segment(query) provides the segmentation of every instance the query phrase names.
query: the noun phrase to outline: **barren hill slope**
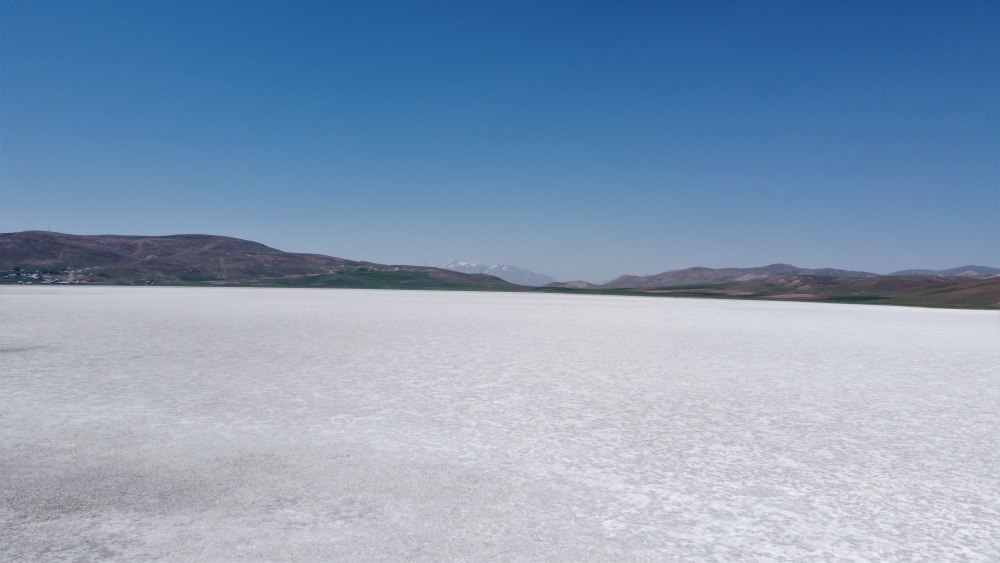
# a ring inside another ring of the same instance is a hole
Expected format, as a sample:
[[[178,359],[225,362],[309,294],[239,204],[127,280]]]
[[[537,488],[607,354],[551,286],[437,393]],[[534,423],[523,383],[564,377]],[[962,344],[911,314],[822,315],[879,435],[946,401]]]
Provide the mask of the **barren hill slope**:
[[[944,270],[929,270],[925,269],[905,270],[892,273],[888,275],[919,275],[924,274],[928,275],[947,276],[978,277],[985,278],[993,276],[1000,275],[1000,269],[982,266],[970,265]]]
[[[536,291],[638,295],[669,297],[695,297],[700,298],[786,300],[960,308],[993,309],[1000,308],[1000,276],[984,279],[924,275],[847,277],[807,276],[795,274],[784,274],[739,281],[666,286],[660,287],[618,288],[573,286],[565,284],[551,284]]]
[[[0,234],[0,270],[44,271],[62,274],[61,279],[86,283],[124,283],[147,282],[174,284],[250,285],[437,288],[446,289],[517,289],[513,285],[490,275],[468,274],[418,266],[396,266],[341,259],[323,255],[285,252],[252,241],[213,235],[131,236],[113,235],[75,235],[38,231]]]
[[[848,271],[829,268],[819,269],[805,269],[786,264],[773,264],[765,267],[747,268],[731,268],[715,269],[699,267],[668,271],[648,276],[636,276],[624,275],[599,287],[606,288],[664,287],[674,285],[682,285],[708,283],[720,283],[736,281],[744,281],[778,275],[789,274],[830,277],[872,277],[878,275],[868,272]]]

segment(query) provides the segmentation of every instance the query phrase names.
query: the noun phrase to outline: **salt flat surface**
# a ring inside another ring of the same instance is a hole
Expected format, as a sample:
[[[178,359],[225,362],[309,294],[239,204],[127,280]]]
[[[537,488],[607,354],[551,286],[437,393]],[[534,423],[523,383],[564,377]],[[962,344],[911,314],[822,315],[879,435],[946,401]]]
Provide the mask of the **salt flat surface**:
[[[599,561],[1000,561],[1000,315],[996,312],[818,304],[530,294],[279,289],[3,287],[0,304],[0,561],[450,560]]]

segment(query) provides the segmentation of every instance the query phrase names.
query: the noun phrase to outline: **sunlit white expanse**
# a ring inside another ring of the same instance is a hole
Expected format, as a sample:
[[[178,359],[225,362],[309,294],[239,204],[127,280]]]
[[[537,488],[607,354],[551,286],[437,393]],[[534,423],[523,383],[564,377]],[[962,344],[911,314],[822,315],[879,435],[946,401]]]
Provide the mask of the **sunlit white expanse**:
[[[982,561],[1000,561],[1000,316],[995,312],[819,304],[529,294],[283,289],[4,287],[0,298],[0,560],[323,560]]]

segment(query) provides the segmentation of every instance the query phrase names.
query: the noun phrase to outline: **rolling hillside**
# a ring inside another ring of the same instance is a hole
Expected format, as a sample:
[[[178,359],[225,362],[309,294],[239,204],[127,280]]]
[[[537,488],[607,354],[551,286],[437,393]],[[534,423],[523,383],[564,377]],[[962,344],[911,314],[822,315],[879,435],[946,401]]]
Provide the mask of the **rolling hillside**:
[[[765,267],[747,268],[733,268],[715,269],[699,267],[668,271],[649,276],[638,276],[624,275],[606,284],[596,287],[605,288],[635,288],[707,283],[720,283],[738,281],[745,281],[779,275],[793,274],[797,275],[829,277],[834,278],[845,277],[858,278],[878,276],[870,272],[850,271],[827,268],[823,269],[805,269],[786,264],[773,264]]]
[[[969,265],[943,270],[935,270],[917,269],[894,272],[888,275],[927,275],[972,277],[985,278],[993,276],[1000,275],[1000,269],[982,266]]]
[[[815,301],[820,302],[992,309],[1000,308],[1000,276],[985,279],[921,275],[913,276],[880,276],[846,277],[807,276],[795,274],[784,274],[739,281],[662,286],[658,287],[612,288],[605,286],[593,286],[554,284],[538,289],[539,291],[581,293],[734,299]]]
[[[255,242],[228,237],[207,235],[139,236],[103,235],[73,235],[40,231],[0,234],[0,270],[8,271],[13,269],[40,274],[32,283],[40,283],[46,277],[57,282],[100,284],[253,285],[261,286],[460,289],[517,290],[517,286],[490,275],[468,274],[428,267],[387,265],[341,259],[323,255],[285,252]],[[3,282],[16,283],[26,278],[8,278]]]
[[[73,235],[36,231],[0,234],[0,270],[8,272],[0,280],[4,284],[29,283],[118,284],[301,287],[526,291],[530,289],[487,274],[458,272],[448,269],[347,260],[323,255],[284,252],[259,243],[229,237],[204,235],[140,236],[102,235]],[[992,269],[971,266],[953,269],[958,275],[887,275],[831,269],[803,269],[782,263],[758,268],[693,268],[665,272],[652,276],[623,276],[602,286],[581,282],[554,282],[533,291],[672,297],[783,300],[969,308],[1000,308],[1000,276],[986,277]]]

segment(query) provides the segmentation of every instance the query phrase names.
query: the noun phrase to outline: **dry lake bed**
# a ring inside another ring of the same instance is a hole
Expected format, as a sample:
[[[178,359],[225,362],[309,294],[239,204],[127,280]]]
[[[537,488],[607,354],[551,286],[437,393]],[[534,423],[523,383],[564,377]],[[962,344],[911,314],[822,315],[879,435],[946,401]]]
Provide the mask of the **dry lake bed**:
[[[0,296],[0,561],[48,561],[778,561],[1000,561],[1000,312],[872,306],[634,297],[404,291],[181,288],[7,287]]]

